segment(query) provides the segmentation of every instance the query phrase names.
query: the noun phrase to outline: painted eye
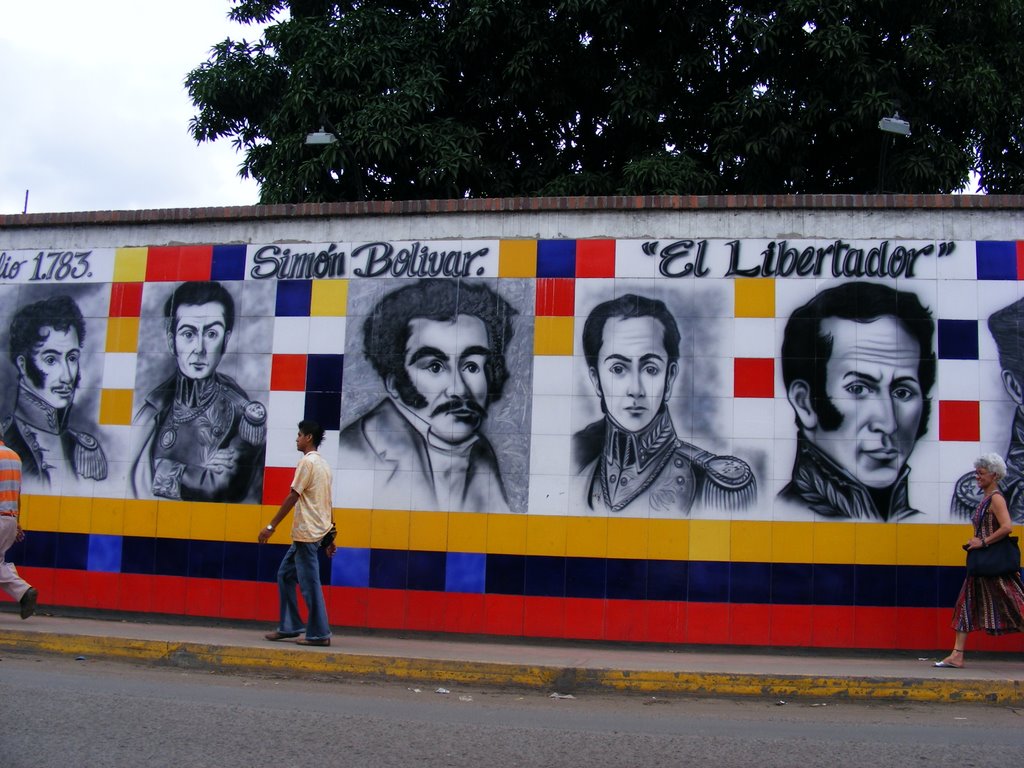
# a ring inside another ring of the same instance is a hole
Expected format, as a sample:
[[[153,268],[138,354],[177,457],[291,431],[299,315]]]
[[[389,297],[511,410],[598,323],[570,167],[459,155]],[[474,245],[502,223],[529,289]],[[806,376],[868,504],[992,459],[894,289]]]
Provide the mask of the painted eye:
[[[909,401],[917,398],[918,394],[913,388],[902,386],[894,389],[891,396],[900,401]]]
[[[432,361],[426,366],[426,370],[434,374],[439,374],[444,370],[444,366],[441,362],[437,361]]]
[[[481,372],[481,366],[474,362],[468,362],[463,366],[463,370],[468,373],[475,374]]]
[[[615,364],[609,367],[609,371],[613,374],[618,376],[623,374],[626,370],[624,365],[620,364]]]

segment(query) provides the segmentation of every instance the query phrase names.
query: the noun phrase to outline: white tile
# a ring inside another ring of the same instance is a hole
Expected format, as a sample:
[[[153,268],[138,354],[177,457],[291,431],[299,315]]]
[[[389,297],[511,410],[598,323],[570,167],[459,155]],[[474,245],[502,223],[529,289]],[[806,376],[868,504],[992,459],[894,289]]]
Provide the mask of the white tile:
[[[533,433],[537,435],[569,435],[572,431],[571,418],[573,397],[562,395],[534,395],[532,402],[532,425]]]
[[[911,478],[918,482],[939,482],[942,478],[940,471],[940,452],[942,443],[933,437],[919,440],[909,458],[907,462],[911,469]]]
[[[571,395],[573,391],[573,358],[569,356],[536,356],[534,360],[533,383],[533,394],[566,395]]]
[[[734,402],[732,437],[739,440],[750,438],[755,439],[763,438],[770,439],[774,437],[774,400],[766,398],[736,398]]]
[[[303,418],[305,410],[305,393],[288,391],[270,391],[268,401],[268,429],[275,429],[279,428],[292,430],[294,438],[297,423]]]
[[[956,242],[956,249],[952,254],[937,258],[937,268],[936,275],[941,280],[946,279],[967,280],[974,281],[977,277],[976,247],[974,241],[961,240]]]
[[[532,478],[541,475],[568,475],[571,471],[571,437],[568,433],[564,435],[534,435],[531,440],[530,471]]]
[[[941,484],[937,482],[919,482],[915,479],[908,484],[909,502],[912,508],[919,510],[921,514],[912,517],[905,522],[916,524],[932,524],[945,522],[949,518],[948,513],[950,499],[948,495],[941,495]]]
[[[267,430],[266,453],[266,465],[274,467],[286,467],[296,465],[300,456],[295,444],[298,419],[296,419],[290,428],[273,428]]]
[[[978,294],[975,285],[959,280],[940,280],[936,282],[937,298],[936,315],[944,319],[954,319],[973,320],[978,318]]]
[[[642,246],[646,243],[655,241],[639,240],[616,240],[616,278],[652,278],[658,276],[659,257],[655,254],[644,253]],[[659,246],[664,245],[666,241],[658,241]]]
[[[108,389],[134,389],[137,363],[138,353],[106,353],[103,358],[102,387]]]
[[[310,327],[310,317],[277,317],[274,322],[273,339],[273,352],[279,354],[306,354],[308,350]]]
[[[309,331],[308,354],[343,354],[345,350],[346,338],[346,317],[321,317],[309,317]]]
[[[529,514],[563,515],[569,513],[571,485],[569,476],[535,475],[530,479],[529,498]]]
[[[373,505],[374,471],[369,469],[353,469],[339,468],[334,471],[333,480],[334,506],[361,509],[371,509]]]
[[[733,322],[733,356],[748,358],[768,358],[775,357],[775,318],[736,318]]]
[[[978,400],[980,396],[979,379],[979,362],[974,360],[951,360],[939,359],[938,364],[937,384],[932,393],[933,399],[944,400]]]
[[[979,374],[979,400],[999,402],[1009,399],[1009,395],[1005,387],[1002,376],[1002,371],[997,361],[992,359],[984,359],[978,362]]]

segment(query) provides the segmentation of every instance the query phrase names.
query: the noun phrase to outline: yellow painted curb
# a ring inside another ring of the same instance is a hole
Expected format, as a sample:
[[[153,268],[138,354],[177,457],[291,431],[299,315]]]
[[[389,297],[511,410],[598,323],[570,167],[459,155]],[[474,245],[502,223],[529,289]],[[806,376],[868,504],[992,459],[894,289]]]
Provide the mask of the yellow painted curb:
[[[1022,681],[906,679],[867,677],[832,677],[731,674],[704,672],[631,671],[363,655],[323,650],[227,646],[198,643],[0,630],[0,651],[50,654],[157,663],[180,667],[354,679],[530,688],[566,693],[580,691],[614,691],[693,694],[711,696],[807,697],[934,702],[976,702],[1016,705],[1024,704]]]

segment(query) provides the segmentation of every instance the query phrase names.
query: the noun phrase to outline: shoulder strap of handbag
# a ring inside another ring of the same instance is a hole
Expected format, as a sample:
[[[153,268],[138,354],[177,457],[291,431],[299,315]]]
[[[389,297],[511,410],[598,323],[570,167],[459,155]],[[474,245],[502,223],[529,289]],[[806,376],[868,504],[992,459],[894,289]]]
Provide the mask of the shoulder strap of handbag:
[[[998,490],[985,499],[983,503],[984,507],[981,514],[978,519],[978,523],[975,527],[975,535],[978,539],[982,538],[980,531],[982,522],[986,513],[988,512],[993,497],[997,494],[1002,495],[1001,491]]]

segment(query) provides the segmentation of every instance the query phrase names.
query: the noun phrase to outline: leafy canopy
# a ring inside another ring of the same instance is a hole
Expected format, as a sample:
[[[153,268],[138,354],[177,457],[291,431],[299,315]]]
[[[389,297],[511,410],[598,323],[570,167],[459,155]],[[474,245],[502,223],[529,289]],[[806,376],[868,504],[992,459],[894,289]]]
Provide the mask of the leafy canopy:
[[[439,0],[353,0],[232,0],[231,18],[267,25],[258,41],[224,40],[185,80],[197,112],[189,128],[197,142],[229,138],[245,157],[239,174],[257,179],[263,203],[346,200],[594,194],[828,193],[877,191],[885,155],[884,190],[905,192],[952,192],[964,187],[973,171],[985,192],[1024,193],[1024,0]],[[898,113],[913,125],[910,138],[879,132],[878,119]],[[341,138],[335,144],[306,146],[305,135],[324,126]]]

